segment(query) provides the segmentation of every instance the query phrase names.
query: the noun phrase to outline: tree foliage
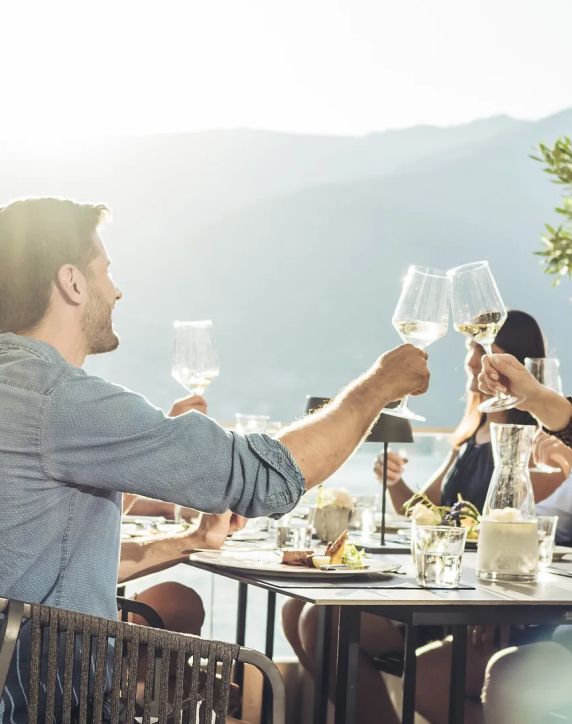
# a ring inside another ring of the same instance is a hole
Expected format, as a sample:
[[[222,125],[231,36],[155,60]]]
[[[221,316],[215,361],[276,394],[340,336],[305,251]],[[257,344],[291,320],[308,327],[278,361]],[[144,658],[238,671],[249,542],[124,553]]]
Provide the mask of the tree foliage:
[[[565,187],[560,206],[555,209],[562,219],[561,223],[556,228],[548,224],[545,225],[545,233],[542,237],[544,248],[535,253],[544,258],[544,271],[549,274],[556,275],[555,285],[557,285],[565,274],[572,278],[572,142],[570,137],[563,137],[558,139],[552,147],[543,144],[539,145],[538,154],[531,157],[536,160],[545,164],[544,171],[552,177],[552,181]]]

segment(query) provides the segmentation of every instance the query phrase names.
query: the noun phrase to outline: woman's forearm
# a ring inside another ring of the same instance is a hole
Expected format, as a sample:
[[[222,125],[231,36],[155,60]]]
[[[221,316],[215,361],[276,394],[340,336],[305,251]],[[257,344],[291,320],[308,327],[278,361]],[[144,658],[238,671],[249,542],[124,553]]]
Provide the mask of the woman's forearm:
[[[403,479],[401,479],[389,487],[388,488],[391,500],[396,513],[400,514],[403,513],[403,505],[413,496],[413,491],[408,486]]]
[[[547,388],[541,387],[536,397],[528,403],[528,409],[538,420],[544,427],[551,431],[556,432],[560,431],[566,428],[572,417],[572,405],[569,400],[556,392]]]

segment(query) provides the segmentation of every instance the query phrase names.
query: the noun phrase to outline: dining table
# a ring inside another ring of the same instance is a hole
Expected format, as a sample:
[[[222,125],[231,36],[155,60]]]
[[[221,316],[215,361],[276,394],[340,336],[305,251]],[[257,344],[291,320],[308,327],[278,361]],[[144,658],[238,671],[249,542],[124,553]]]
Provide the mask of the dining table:
[[[572,621],[572,553],[541,572],[534,583],[506,582],[485,582],[478,579],[476,573],[476,552],[465,551],[460,585],[456,589],[424,588],[417,583],[408,550],[388,555],[369,555],[372,568],[395,570],[394,573],[378,574],[367,571],[355,576],[326,576],[270,571],[264,560],[257,562],[257,551],[269,550],[266,542],[243,543],[240,550],[226,544],[221,551],[191,554],[187,564],[238,582],[237,643],[245,644],[246,613],[249,586],[267,590],[266,632],[265,655],[273,657],[276,597],[280,595],[318,605],[317,651],[330,652],[331,635],[337,636],[337,653],[333,663],[329,656],[316,656],[314,715],[314,724],[325,724],[327,715],[328,686],[331,662],[335,665],[335,724],[348,724],[356,721],[357,685],[361,614],[365,612],[401,622],[405,628],[402,720],[404,724],[413,724],[415,712],[416,658],[420,626],[446,626],[452,637],[452,658],[449,701],[449,723],[457,724],[463,721],[468,626],[481,624],[554,626]],[[332,633],[332,612],[337,609],[339,613],[336,632]],[[269,711],[266,691],[263,711]],[[244,565],[236,564],[237,557]]]

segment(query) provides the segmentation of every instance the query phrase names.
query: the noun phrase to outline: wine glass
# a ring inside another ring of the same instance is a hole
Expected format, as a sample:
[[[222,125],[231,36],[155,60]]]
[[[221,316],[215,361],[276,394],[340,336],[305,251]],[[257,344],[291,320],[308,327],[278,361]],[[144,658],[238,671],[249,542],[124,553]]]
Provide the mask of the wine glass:
[[[442,271],[418,266],[410,266],[403,283],[401,294],[392,318],[392,324],[404,342],[423,349],[445,335],[448,327],[449,303],[449,286],[446,273]],[[412,412],[407,405],[407,395],[396,407],[384,408],[383,413],[412,420],[425,421],[424,417]]]
[[[174,321],[175,343],[171,372],[174,379],[182,385],[192,394],[202,395],[214,378],[218,376],[220,368],[218,358],[212,336],[212,321],[207,319],[202,321]]]
[[[555,358],[527,358],[525,360],[525,367],[540,383],[549,389],[557,392],[561,395],[563,394],[562,383],[560,375],[559,360]],[[534,467],[529,469],[530,472],[541,473],[555,473],[560,472],[560,469],[543,463],[537,463]],[[538,436],[542,431],[542,427],[539,426]]]
[[[488,355],[492,355],[492,345],[507,316],[507,311],[487,261],[481,261],[450,269],[447,273],[451,283],[451,296],[455,329],[483,347]],[[497,396],[486,400],[479,405],[479,411],[490,413],[511,409],[518,405],[524,398],[498,392]]]

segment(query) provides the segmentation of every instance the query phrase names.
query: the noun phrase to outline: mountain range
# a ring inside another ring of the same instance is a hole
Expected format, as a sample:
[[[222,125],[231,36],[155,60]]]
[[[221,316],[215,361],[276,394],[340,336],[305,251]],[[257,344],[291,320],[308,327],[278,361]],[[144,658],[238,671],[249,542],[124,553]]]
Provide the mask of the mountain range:
[[[90,360],[88,369],[143,393],[154,403],[164,407],[185,392],[169,377],[174,319],[213,319],[222,372],[207,393],[211,414],[227,421],[237,412],[268,413],[273,419],[288,420],[303,413],[305,395],[331,395],[375,360],[378,354],[400,342],[390,322],[405,271],[411,263],[443,268],[488,258],[507,306],[527,310],[538,318],[546,334],[550,354],[560,357],[564,381],[572,383],[572,344],[568,330],[572,313],[568,281],[554,289],[535,255],[544,223],[552,221],[561,192],[529,156],[540,141],[551,143],[560,135],[572,133],[572,109],[531,123],[501,116],[449,128],[423,126],[356,137],[314,136],[242,129],[141,137],[120,137],[35,148],[0,143],[0,203],[25,195],[60,196],[109,204],[114,220],[102,230],[112,259],[114,276],[125,294],[114,315],[122,341],[119,351]],[[451,329],[448,335],[430,350],[432,383],[427,395],[410,403],[434,427],[454,425],[462,412],[464,340]]]

